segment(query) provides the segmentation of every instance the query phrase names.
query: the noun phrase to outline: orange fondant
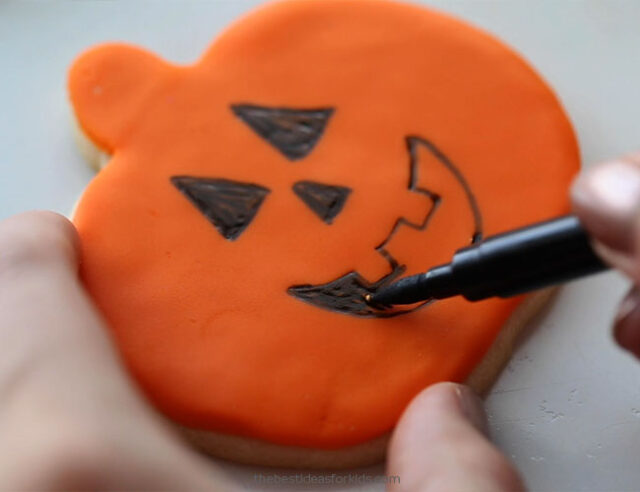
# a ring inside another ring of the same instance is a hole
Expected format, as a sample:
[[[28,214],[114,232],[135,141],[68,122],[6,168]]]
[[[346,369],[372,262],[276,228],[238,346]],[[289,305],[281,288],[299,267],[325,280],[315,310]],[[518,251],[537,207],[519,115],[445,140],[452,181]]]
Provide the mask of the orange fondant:
[[[113,157],[83,194],[74,219],[82,239],[82,278],[107,319],[130,370],[146,393],[163,412],[182,424],[286,444],[333,448],[363,442],[391,429],[408,401],[423,387],[441,380],[462,381],[472,371],[521,298],[470,303],[456,297],[408,314],[388,319],[356,317],[321,309],[286,294],[291,285],[324,283],[355,269],[372,282],[390,272],[389,262],[376,250],[400,217],[420,223],[433,204],[427,196],[408,191],[409,159],[406,136],[416,136],[432,142],[462,172],[478,202],[485,236],[566,212],[567,185],[578,168],[578,149],[570,124],[551,90],[521,58],[491,36],[449,17],[422,8],[383,1],[288,1],[261,8],[227,30],[195,65],[173,66],[138,48],[112,43],[84,53],[72,67],[69,84],[72,102],[82,129]],[[469,243],[474,226],[470,205],[459,183],[426,146],[417,145],[417,185],[437,193],[442,198],[424,231],[401,225],[385,248],[411,274],[449,260],[454,250]],[[259,185],[271,190],[251,223],[235,242],[224,238],[169,180],[175,175],[219,178]],[[306,157],[292,162],[232,113],[231,105],[244,103],[271,107],[335,109],[320,140]],[[351,188],[352,192],[331,225],[324,222],[291,190],[294,183],[305,180]]]

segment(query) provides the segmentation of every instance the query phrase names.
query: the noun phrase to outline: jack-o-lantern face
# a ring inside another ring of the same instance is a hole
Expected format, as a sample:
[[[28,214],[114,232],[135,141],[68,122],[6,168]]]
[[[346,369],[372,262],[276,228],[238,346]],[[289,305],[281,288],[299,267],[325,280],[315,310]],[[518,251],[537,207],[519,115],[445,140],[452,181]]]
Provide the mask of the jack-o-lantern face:
[[[572,130],[554,96],[524,62],[495,40],[457,21],[414,7],[376,0],[350,1],[279,2],[243,19],[218,39],[198,63],[184,67],[173,66],[146,52],[126,45],[104,45],[88,52],[75,62],[70,77],[70,94],[81,127],[91,140],[113,156],[83,195],[74,219],[82,238],[82,277],[107,319],[128,366],[145,391],[165,413],[184,424],[288,444],[333,448],[361,442],[389,430],[410,398],[426,384],[443,380],[463,380],[478,361],[521,299],[470,304],[462,299],[434,302],[417,311],[369,306],[363,297],[399,276],[414,274],[449,260],[453,251],[481,237],[566,211],[566,186],[577,168],[578,158]]]
[[[481,219],[475,200],[461,174],[431,143],[416,137],[406,137],[410,178],[407,190],[422,195],[431,200],[431,205],[419,222],[412,222],[403,217],[398,217],[387,236],[374,249],[389,263],[390,271],[379,279],[369,281],[356,271],[350,271],[330,281],[315,285],[295,285],[288,288],[288,293],[294,297],[319,307],[346,314],[361,316],[387,317],[411,312],[416,308],[391,310],[365,302],[365,295],[374,293],[407,270],[386,248],[396,230],[403,226],[422,231],[427,227],[430,216],[443,198],[437,193],[417,186],[419,163],[416,153],[416,146],[422,145],[438,159],[441,165],[448,169],[464,191],[474,218],[474,231],[468,236],[475,241],[481,238]],[[230,181],[225,178],[210,178],[187,176],[173,176],[171,181],[200,211],[215,227],[223,237],[235,241],[254,219],[270,190],[262,185]],[[289,161],[304,159],[312,150],[322,135],[334,108],[306,110],[283,108],[271,108],[252,105],[233,105],[231,110],[258,135],[266,140]],[[325,224],[330,225],[343,208],[352,189],[345,186],[302,180],[293,184],[291,190],[300,198],[301,202]],[[338,248],[344,248],[344,244],[338,243]]]

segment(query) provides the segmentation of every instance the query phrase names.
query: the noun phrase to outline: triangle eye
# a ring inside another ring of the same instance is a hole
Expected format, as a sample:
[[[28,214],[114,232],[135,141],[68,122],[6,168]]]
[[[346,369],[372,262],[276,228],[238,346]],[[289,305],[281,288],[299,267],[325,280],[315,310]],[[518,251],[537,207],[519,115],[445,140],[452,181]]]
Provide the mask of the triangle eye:
[[[288,160],[294,161],[306,157],[313,149],[322,135],[330,117],[333,112],[333,108],[311,109],[307,110],[284,108],[272,108],[253,105],[231,105],[232,111],[257,134],[268,142],[285,156]]]
[[[292,188],[298,197],[321,219],[327,224],[331,224],[336,216],[341,212],[350,193],[351,189],[347,187],[323,184],[310,181],[299,181],[294,184]]]
[[[257,185],[222,179],[201,178],[186,176],[175,176],[171,178],[172,184],[212,223],[222,236],[229,240],[235,240],[241,235],[254,218],[257,212],[270,190]]]

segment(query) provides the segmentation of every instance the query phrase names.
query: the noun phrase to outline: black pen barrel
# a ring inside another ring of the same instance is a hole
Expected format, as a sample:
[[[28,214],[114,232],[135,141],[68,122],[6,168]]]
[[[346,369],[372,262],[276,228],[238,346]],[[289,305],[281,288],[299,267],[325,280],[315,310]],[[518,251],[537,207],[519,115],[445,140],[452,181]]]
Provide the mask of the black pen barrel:
[[[374,302],[388,305],[397,304],[409,304],[428,299],[441,299],[460,294],[469,300],[475,301],[493,297],[508,297],[568,281],[604,270],[608,268],[594,252],[588,236],[577,217],[569,215],[490,237],[478,244],[461,249],[456,252],[451,263],[433,268],[427,272],[402,279],[372,296]]]
[[[588,236],[576,216],[565,216],[559,218],[488,238],[478,245],[458,250],[453,257],[452,266],[456,284],[460,286],[460,293],[469,300],[478,300],[496,296],[508,297],[568,281],[606,269],[607,267],[594,252]]]

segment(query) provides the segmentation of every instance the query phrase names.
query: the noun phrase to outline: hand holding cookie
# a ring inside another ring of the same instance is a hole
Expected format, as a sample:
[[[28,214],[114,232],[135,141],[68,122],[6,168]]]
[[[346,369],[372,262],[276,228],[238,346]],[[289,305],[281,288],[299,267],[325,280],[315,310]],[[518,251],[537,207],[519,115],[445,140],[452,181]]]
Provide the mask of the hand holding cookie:
[[[0,222],[0,490],[206,490],[231,490],[219,473],[205,467],[204,461],[181,444],[137,394],[127,377],[112,347],[102,320],[84,292],[77,275],[78,263],[77,236],[71,223],[61,216],[46,212],[30,212]]]
[[[97,489],[200,490],[234,490],[224,476],[181,443],[144,402],[127,378],[113,349],[102,320],[78,281],[77,237],[72,225],[60,215],[43,212],[31,212],[0,222],[0,403],[0,490],[93,490]],[[425,490],[431,487],[512,490],[520,485],[516,472],[483,435],[484,418],[479,400],[464,386],[445,383],[430,387],[417,397],[401,420],[391,447],[388,472],[401,478],[398,490]]]

